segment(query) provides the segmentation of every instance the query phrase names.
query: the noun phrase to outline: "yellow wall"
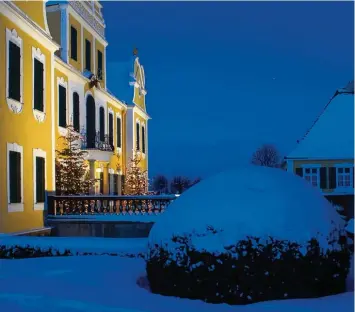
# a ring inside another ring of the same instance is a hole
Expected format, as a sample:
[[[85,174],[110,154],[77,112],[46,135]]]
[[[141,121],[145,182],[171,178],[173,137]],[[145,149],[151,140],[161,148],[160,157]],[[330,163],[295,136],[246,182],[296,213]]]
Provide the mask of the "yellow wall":
[[[342,160],[298,160],[294,160],[293,167],[293,172],[296,172],[297,167],[298,168],[302,168],[302,166],[307,165],[319,165],[323,167],[333,167],[338,164],[346,163],[350,163],[353,164],[355,160],[351,159],[344,159]],[[334,189],[323,189],[322,191],[325,193],[330,193],[334,192]]]
[[[105,65],[104,67],[105,62],[105,58],[106,58],[104,46],[97,40],[95,38],[95,56],[94,56],[96,61],[95,62],[95,74],[99,73],[98,72],[98,51],[101,51],[103,57],[102,60],[102,71],[103,69],[102,76],[102,81],[100,81],[101,87],[105,87],[105,83],[106,83],[104,79],[104,75]]]
[[[83,56],[84,60],[83,61],[84,68],[85,70],[86,60],[86,39],[90,41],[91,43],[91,63],[90,61],[91,67],[91,72],[95,71],[94,70],[93,63],[93,35],[88,31],[84,28],[83,31],[83,47],[84,51],[83,52]]]
[[[5,17],[0,14],[0,71],[1,77],[0,81],[1,85],[0,90],[0,110],[1,114],[0,131],[0,171],[0,232],[14,232],[43,227],[43,211],[34,211],[33,204],[34,200],[33,191],[34,184],[33,179],[33,148],[39,148],[46,151],[46,171],[47,189],[52,190],[52,143],[51,118],[52,114],[51,103],[51,79],[50,75],[51,69],[51,53]],[[24,103],[23,110],[20,114],[14,114],[8,107],[6,102],[5,93],[6,74],[5,70],[6,66],[6,41],[5,28],[11,29],[15,28],[18,34],[23,39],[23,71],[24,69],[23,99]],[[7,192],[7,155],[7,143],[17,143],[23,147],[23,189],[24,211],[8,213]],[[44,122],[40,123],[35,120],[32,109],[32,76],[33,72],[32,55],[32,47],[39,47],[46,58],[46,75],[45,79],[46,83],[45,103],[46,117]]]
[[[15,4],[25,13],[36,23],[43,29],[45,30],[45,19],[46,17],[44,13],[45,11],[45,5],[44,1],[13,1],[14,5]]]
[[[70,13],[69,16],[69,63],[75,68],[80,71],[82,70],[81,65],[82,67],[81,60],[81,44],[82,40],[81,35],[81,25]],[[73,26],[77,31],[77,61],[71,58],[71,26]]]

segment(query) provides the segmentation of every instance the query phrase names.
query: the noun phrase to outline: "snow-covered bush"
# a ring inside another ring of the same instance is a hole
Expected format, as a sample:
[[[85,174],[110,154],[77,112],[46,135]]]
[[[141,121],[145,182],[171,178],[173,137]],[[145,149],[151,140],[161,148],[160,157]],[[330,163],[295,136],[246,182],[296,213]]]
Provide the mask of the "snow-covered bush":
[[[170,205],[168,210],[159,218],[150,232],[147,259],[147,273],[152,291],[156,293],[204,300],[210,302],[226,302],[232,304],[243,304],[266,300],[285,298],[316,297],[345,291],[345,282],[349,267],[350,252],[346,244],[344,222],[339,216],[332,205],[310,183],[288,172],[271,168],[251,166],[241,169],[222,173],[209,179],[203,181],[187,191]]]

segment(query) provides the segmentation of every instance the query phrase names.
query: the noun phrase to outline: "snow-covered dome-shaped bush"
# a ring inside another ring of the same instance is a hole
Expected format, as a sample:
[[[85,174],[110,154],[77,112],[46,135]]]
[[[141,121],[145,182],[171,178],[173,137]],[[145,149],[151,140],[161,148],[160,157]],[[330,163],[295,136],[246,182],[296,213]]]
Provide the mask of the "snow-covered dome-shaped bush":
[[[201,182],[187,191],[170,205],[164,214],[160,216],[150,233],[147,260],[147,272],[153,292],[184,297],[197,298],[212,302],[226,302],[234,304],[290,297],[317,296],[342,291],[345,286],[345,279],[349,265],[349,252],[339,240],[344,224],[334,208],[315,187],[301,178],[283,170],[257,166],[250,166],[222,173]]]

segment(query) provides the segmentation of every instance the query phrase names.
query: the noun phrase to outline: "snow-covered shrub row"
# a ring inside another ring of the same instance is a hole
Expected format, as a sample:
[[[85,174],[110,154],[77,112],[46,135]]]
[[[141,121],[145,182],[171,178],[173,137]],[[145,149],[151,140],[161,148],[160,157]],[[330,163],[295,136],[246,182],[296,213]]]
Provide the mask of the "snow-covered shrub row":
[[[11,246],[5,245],[0,245],[0,259],[19,259],[28,258],[47,257],[70,256],[103,256],[101,255],[118,256],[131,258],[140,257],[144,257],[144,254],[134,254],[126,253],[122,254],[117,253],[97,252],[84,252],[72,251],[68,249],[58,249],[50,247],[48,248],[44,248],[36,247],[28,245],[15,245]]]
[[[146,267],[152,293],[202,300],[213,303],[244,304],[269,300],[317,297],[340,293],[346,291],[346,278],[349,272],[350,252],[346,245],[341,243],[341,248],[323,251],[316,239],[311,239],[306,246],[301,246],[295,242],[270,238],[264,241],[256,237],[247,237],[235,244],[227,247],[225,253],[211,253],[197,250],[192,243],[191,236],[177,236],[173,238],[176,249],[172,252],[168,246],[150,246]],[[307,248],[304,254],[303,247]],[[345,236],[342,240],[345,244]]]
[[[248,166],[219,174],[214,177],[204,180],[188,190],[171,204],[165,213],[160,216],[150,232],[147,259],[147,273],[153,292],[169,295],[201,299],[211,302],[226,302],[234,304],[240,304],[284,298],[314,297],[345,291],[345,281],[349,268],[349,260],[351,252],[348,247],[344,228],[345,222],[317,188],[307,181],[291,173],[282,170],[257,166]]]

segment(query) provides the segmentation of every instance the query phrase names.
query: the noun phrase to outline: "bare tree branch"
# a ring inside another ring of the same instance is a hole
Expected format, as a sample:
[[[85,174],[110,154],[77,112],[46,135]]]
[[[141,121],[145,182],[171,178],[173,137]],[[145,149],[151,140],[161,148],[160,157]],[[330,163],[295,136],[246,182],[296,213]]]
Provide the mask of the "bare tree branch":
[[[251,163],[255,165],[270,167],[279,167],[281,162],[281,158],[276,148],[272,145],[268,144],[264,144],[264,145],[257,149],[254,153],[252,157]]]

